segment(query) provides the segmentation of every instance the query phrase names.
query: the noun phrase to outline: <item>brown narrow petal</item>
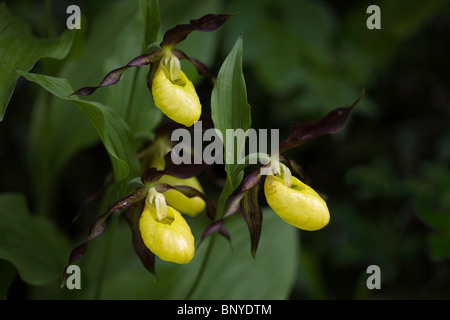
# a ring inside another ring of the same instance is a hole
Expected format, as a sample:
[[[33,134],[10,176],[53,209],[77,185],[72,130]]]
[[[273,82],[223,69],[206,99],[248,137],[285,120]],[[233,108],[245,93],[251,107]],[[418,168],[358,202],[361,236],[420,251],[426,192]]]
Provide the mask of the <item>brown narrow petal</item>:
[[[252,256],[255,257],[261,233],[262,222],[263,218],[262,212],[258,202],[258,196],[259,184],[247,191],[240,202],[240,208],[241,214],[247,224],[250,235],[251,249]]]
[[[357,105],[364,95],[364,90],[358,98],[350,107],[339,108],[332,111],[324,117],[316,121],[307,123],[293,123],[288,138],[281,142],[280,141],[279,152],[282,153],[296,147],[304,143],[312,140],[326,134],[332,134],[341,130],[345,125],[353,108]]]
[[[81,258],[84,254],[87,249],[88,243],[96,238],[101,235],[105,228],[107,221],[112,213],[128,207],[137,203],[145,198],[147,193],[147,188],[142,188],[129,195],[126,196],[115,203],[113,205],[108,212],[102,215],[95,220],[90,229],[88,237],[86,241],[72,250],[69,259],[68,264],[64,270],[63,275],[63,280],[62,285],[64,285],[67,276],[66,271],[68,266],[72,264]]]
[[[216,79],[208,67],[198,60],[194,58],[191,58],[186,54],[182,51],[178,49],[173,49],[172,52],[177,57],[180,59],[184,59],[188,60],[194,65],[197,70],[198,73],[207,77],[214,84]]]
[[[164,34],[163,40],[160,44],[161,48],[167,46],[172,47],[182,41],[186,39],[189,34],[194,31],[210,32],[215,30],[228,20],[232,15],[230,14],[208,14],[196,20],[191,20],[189,24],[180,24],[169,30]]]
[[[147,65],[156,61],[160,58],[162,54],[160,49],[158,49],[149,54],[139,56],[133,59],[126,65],[122,67],[113,70],[106,75],[97,87],[84,87],[71,94],[73,95],[86,96],[90,95],[95,92],[98,88],[113,85],[117,83],[120,79],[123,73],[127,70],[132,67],[140,67],[144,65]]]
[[[156,275],[155,262],[155,254],[150,251],[145,245],[143,241],[139,227],[139,221],[143,210],[145,205],[145,200],[131,206],[127,211],[125,216],[130,227],[132,234],[132,242],[133,248],[136,253],[140,259],[146,269],[150,271],[152,274]]]
[[[227,229],[225,228],[223,219],[218,219],[220,220],[215,221],[208,226],[204,231],[201,236],[201,238],[196,247],[196,251],[198,249],[200,245],[207,237],[216,232],[217,232],[228,240],[231,246],[231,237]]]
[[[261,168],[258,168],[249,175],[244,179],[239,190],[231,199],[228,203],[227,208],[223,217],[225,218],[232,215],[239,210],[240,204],[241,201],[247,192],[254,188],[258,186],[261,180],[261,171],[260,173]]]

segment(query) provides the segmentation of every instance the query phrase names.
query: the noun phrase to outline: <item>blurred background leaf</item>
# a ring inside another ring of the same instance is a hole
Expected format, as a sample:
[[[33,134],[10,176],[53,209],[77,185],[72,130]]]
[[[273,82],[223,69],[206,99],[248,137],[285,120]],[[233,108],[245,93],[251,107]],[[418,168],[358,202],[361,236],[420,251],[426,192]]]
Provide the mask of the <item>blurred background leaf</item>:
[[[26,200],[23,195],[10,193],[10,194],[0,194],[0,258],[5,260],[14,265],[24,282],[34,285],[45,285],[57,281],[62,275],[61,271],[65,264],[67,251],[70,249],[69,243],[67,238],[52,222],[45,218],[33,216],[29,211],[26,204]],[[3,261],[2,267],[7,268]],[[1,278],[5,279],[6,273]]]
[[[132,134],[131,130],[119,115],[110,108],[99,103],[84,101],[75,95],[71,95],[74,91],[69,82],[65,79],[36,74],[20,72],[20,74],[30,81],[38,84],[43,88],[58,98],[72,101],[84,114],[96,131],[108,154],[112,164],[115,181],[121,181],[125,179],[130,179],[140,175],[140,169],[137,156],[135,151]]]
[[[25,71],[29,71],[39,59],[46,57],[58,59],[63,59],[67,54],[71,47],[74,34],[74,31],[67,31],[63,33],[59,39],[39,39],[34,37],[31,32],[29,25],[19,18],[11,14],[5,4],[1,2],[0,7],[0,55],[1,59],[0,64],[0,73],[2,76],[0,79],[0,121],[2,121],[8,104],[13,93],[16,82],[19,76],[16,72],[18,70]]]
[[[264,211],[261,242],[255,259],[250,254],[250,243],[247,227],[243,219],[237,215],[227,220],[225,224],[232,237],[232,248],[225,238],[217,239],[209,266],[192,299],[228,300],[235,299],[253,300],[268,299],[285,299],[289,296],[297,268],[298,239],[296,230],[284,222],[272,211],[269,209]],[[184,299],[199,268],[207,246],[201,246],[191,263],[181,266],[156,259],[157,279],[145,269],[133,250],[131,244],[131,233],[125,221],[120,220],[115,233],[110,260],[104,279],[104,285],[99,299],[154,299],[158,300],[173,299]],[[110,230],[106,230],[104,236],[92,242],[88,251],[79,264],[82,271],[82,289],[78,293],[65,289],[61,291],[49,286],[34,290],[34,296],[48,299],[60,298],[62,294],[68,294],[74,299],[91,299],[95,296],[102,264],[102,256],[97,253],[105,251]],[[206,216],[187,219],[197,242],[206,226],[210,223]],[[284,255],[285,251],[291,252],[293,255]]]

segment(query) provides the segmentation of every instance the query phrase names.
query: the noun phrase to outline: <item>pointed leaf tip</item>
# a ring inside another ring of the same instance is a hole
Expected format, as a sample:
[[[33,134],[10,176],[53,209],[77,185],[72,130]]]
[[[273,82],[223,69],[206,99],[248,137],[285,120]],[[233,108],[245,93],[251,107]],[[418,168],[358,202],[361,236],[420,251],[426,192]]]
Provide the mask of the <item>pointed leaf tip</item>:
[[[262,221],[263,218],[261,209],[258,202],[258,195],[259,185],[257,185],[244,194],[244,195],[240,203],[241,214],[247,224],[250,235],[251,251],[252,256],[255,257],[258,246],[261,233]]]

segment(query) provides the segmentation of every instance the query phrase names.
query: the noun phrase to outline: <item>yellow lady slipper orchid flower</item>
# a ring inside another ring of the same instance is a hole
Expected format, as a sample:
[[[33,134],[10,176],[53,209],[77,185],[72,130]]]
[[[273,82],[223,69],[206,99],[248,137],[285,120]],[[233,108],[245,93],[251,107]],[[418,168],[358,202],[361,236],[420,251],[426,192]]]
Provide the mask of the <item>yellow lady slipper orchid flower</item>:
[[[152,93],[155,105],[169,118],[188,127],[192,126],[201,117],[201,104],[193,84],[186,76],[183,71],[176,68],[176,65],[171,58],[169,65],[167,67],[163,64],[159,65],[155,73],[152,83]]]
[[[264,188],[266,199],[270,207],[286,222],[300,229],[311,231],[319,230],[328,224],[330,216],[326,203],[313,189],[293,176],[291,178],[291,183],[289,187],[283,178],[276,176],[268,175],[266,178]]]
[[[205,201],[199,197],[189,197],[178,191],[172,189],[164,192],[164,196],[167,203],[175,209],[180,212],[187,215],[193,217],[199,214],[205,209],[206,205]],[[196,177],[191,177],[186,179],[182,179],[178,178],[168,175],[163,175],[158,181],[158,183],[165,183],[174,186],[183,185],[191,187],[203,193],[205,193],[200,183]],[[151,163],[150,167],[154,167],[159,170],[163,170],[165,165],[164,163],[164,159],[161,157],[156,159]]]
[[[204,200],[197,196],[191,198],[176,190],[169,190],[163,193],[167,202],[167,203],[177,210],[185,214],[193,217],[199,214],[204,210],[206,205]],[[197,178],[193,177],[185,179],[180,179],[169,175],[165,175],[159,179],[159,183],[165,183],[174,186],[181,185],[185,185],[193,188],[203,193],[204,192]]]
[[[190,262],[194,256],[195,249],[193,236],[190,227],[180,213],[172,207],[168,206],[165,218],[159,219],[156,208],[146,201],[144,210],[139,221],[139,227],[143,241],[146,247],[158,257],[163,260],[181,264],[185,264]]]

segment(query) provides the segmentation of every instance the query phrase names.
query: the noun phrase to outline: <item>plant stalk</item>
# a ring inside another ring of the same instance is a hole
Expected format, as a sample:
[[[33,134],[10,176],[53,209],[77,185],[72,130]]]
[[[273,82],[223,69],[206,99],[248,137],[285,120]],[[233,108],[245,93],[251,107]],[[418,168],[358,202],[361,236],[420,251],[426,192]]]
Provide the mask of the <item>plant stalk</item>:
[[[198,274],[193,284],[190,289],[185,298],[185,300],[189,300],[193,297],[192,296],[196,290],[202,278],[207,265],[214,245],[217,234],[216,233],[212,234],[203,260]]]
[[[204,274],[204,272],[209,261],[215,242],[216,236],[217,238],[217,233],[213,233],[210,237],[210,240],[204,257],[200,268],[196,278],[193,283],[184,300],[190,300],[198,287]],[[216,221],[221,218],[225,213],[225,205],[228,198],[229,183],[229,179],[227,179],[224,187],[219,197],[217,208]]]
[[[99,301],[101,294],[106,272],[108,263],[110,259],[112,249],[112,245],[114,240],[115,234],[119,220],[119,213],[113,214],[108,236],[107,243],[101,267],[100,266],[99,278],[95,293],[94,299]]]

